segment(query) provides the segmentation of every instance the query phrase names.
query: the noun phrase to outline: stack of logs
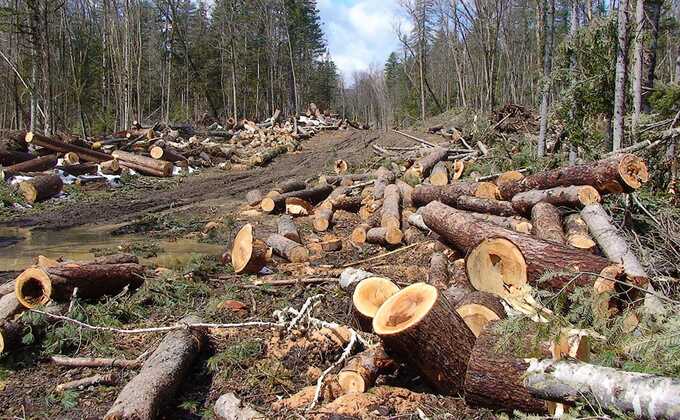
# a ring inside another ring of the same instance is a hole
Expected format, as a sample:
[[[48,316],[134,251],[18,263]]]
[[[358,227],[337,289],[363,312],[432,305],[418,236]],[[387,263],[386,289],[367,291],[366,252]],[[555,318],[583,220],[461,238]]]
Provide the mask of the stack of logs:
[[[620,371],[588,364],[587,335],[578,330],[559,331],[556,342],[545,344],[540,358],[529,360],[499,349],[500,335],[491,325],[508,316],[505,308],[513,308],[541,322],[541,311],[547,311],[531,299],[531,290],[538,288],[567,293],[577,287],[589,287],[604,297],[603,304],[593,308],[608,317],[620,314],[621,303],[613,298],[634,300],[641,296],[635,292],[649,286],[646,273],[601,206],[602,196],[636,191],[649,179],[646,164],[636,155],[621,154],[598,161],[526,175],[515,170],[497,175],[493,181],[460,180],[455,168],[443,163],[450,151],[436,146],[401,174],[383,167],[366,174],[322,176],[317,185],[288,181],[264,195],[258,191],[248,192],[248,204],[266,213],[286,213],[278,218],[278,232],[263,240],[257,239],[250,224],[244,227],[236,239],[231,256],[236,273],[258,273],[270,260],[272,252],[289,261],[308,261],[309,253],[295,225],[294,216],[311,216],[315,232],[332,230],[336,211],[356,212],[362,221],[346,239],[358,247],[368,242],[391,248],[422,241],[425,234],[455,252],[432,254],[428,282],[413,284],[401,290],[391,280],[363,272],[344,286],[352,298],[352,312],[358,329],[376,334],[383,341],[379,348],[371,348],[350,359],[337,377],[345,392],[364,392],[379,376],[402,362],[413,366],[436,391],[449,395],[464,395],[468,404],[513,412],[517,410],[540,414],[553,413],[557,406],[594,396],[611,410],[639,412],[634,393],[644,395],[644,410],[657,416],[669,416],[680,397],[670,391],[654,397],[654,381],[661,381],[676,393],[680,386],[676,380]],[[600,385],[606,377],[630,385],[624,394]],[[659,310],[659,302],[647,296],[644,307]],[[529,343],[534,333],[529,327],[524,338]],[[457,260],[449,255],[465,256]]]

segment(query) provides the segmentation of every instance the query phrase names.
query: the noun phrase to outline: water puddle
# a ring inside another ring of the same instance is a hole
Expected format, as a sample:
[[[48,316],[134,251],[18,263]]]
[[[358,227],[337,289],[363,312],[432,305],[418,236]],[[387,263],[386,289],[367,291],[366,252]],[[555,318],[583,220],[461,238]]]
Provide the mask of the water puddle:
[[[0,271],[18,271],[32,265],[35,257],[41,255],[51,258],[63,257],[70,260],[88,260],[95,256],[90,252],[94,248],[113,248],[125,243],[148,242],[149,238],[142,235],[131,235],[113,236],[109,233],[121,225],[102,225],[100,226],[81,226],[74,228],[55,231],[41,230],[34,230],[23,228],[0,228]],[[201,243],[194,239],[188,238],[180,238],[175,240],[161,239],[152,239],[162,248],[156,257],[142,259],[146,263],[169,267],[178,266],[187,262],[193,254],[220,255],[224,249],[224,245]]]

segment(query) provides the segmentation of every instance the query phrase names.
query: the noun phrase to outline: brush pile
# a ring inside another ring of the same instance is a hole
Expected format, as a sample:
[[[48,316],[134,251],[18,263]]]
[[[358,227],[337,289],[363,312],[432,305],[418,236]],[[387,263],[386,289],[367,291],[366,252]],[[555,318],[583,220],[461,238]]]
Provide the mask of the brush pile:
[[[333,253],[348,245],[358,248],[370,243],[395,251],[430,240],[439,243],[439,251],[432,254],[426,282],[413,283],[402,289],[394,280],[366,271],[347,268],[340,277],[340,286],[348,293],[355,329],[379,337],[379,345],[366,347],[324,382],[329,389],[341,388],[325,404],[342,395],[364,393],[376,384],[377,378],[390,374],[402,363],[415,370],[433,390],[444,395],[463,395],[469,405],[511,412],[515,410],[545,415],[565,410],[565,405],[595,397],[606,411],[630,412],[647,417],[673,417],[679,403],[680,381],[588,364],[590,331],[567,328],[556,332],[531,359],[498,349],[503,337],[493,328],[496,322],[509,317],[524,316],[539,325],[553,314],[533,298],[537,292],[552,294],[570,293],[577,287],[591,288],[598,298],[591,311],[608,318],[623,316],[630,331],[636,328],[640,311],[657,314],[666,310],[651,286],[647,274],[601,204],[611,195],[633,192],[649,180],[646,163],[633,154],[619,154],[598,161],[526,175],[518,171],[462,180],[463,158],[448,162],[452,149],[426,143],[417,158],[406,157],[405,162],[364,173],[322,176],[315,184],[291,180],[264,194],[250,190],[247,204],[265,214],[277,215],[278,232],[260,238],[251,224],[244,225],[234,242],[230,257],[235,273],[256,274],[272,262],[272,254],[288,263],[306,263],[320,253]],[[335,221],[349,219],[359,220],[349,235],[334,231]],[[602,385],[611,379],[627,385],[624,393]],[[301,235],[298,226],[310,219],[315,234]],[[528,327],[522,340],[530,343],[537,327]],[[473,159],[484,152],[468,148],[465,159]],[[316,238],[305,242],[305,235]]]

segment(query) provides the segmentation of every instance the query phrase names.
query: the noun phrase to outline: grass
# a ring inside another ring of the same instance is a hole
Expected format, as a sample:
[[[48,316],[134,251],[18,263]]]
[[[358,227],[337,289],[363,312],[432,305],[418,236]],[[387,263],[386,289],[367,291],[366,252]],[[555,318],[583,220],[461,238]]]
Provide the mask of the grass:
[[[159,243],[155,241],[140,241],[136,242],[125,242],[116,247],[100,248],[93,248],[89,250],[97,257],[116,254],[117,254],[122,252],[132,254],[140,258],[152,258],[157,256],[163,252],[163,250]]]
[[[262,355],[264,350],[264,344],[259,340],[246,340],[246,341],[232,345],[223,351],[214,355],[208,359],[207,364],[208,370],[219,375],[223,380],[229,380],[236,370],[246,371],[255,362],[256,358]]]

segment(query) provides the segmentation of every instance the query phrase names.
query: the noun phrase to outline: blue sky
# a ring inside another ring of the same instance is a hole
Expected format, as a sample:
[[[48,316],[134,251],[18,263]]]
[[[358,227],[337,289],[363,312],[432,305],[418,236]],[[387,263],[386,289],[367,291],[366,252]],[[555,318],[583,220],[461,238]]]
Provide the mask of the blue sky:
[[[316,0],[321,15],[323,28],[328,42],[328,47],[332,57],[347,83],[351,82],[352,71],[361,70],[366,70],[372,65],[383,66],[389,54],[400,46],[395,31],[396,26],[401,22],[403,28],[407,28],[407,24],[399,7],[397,0]]]

